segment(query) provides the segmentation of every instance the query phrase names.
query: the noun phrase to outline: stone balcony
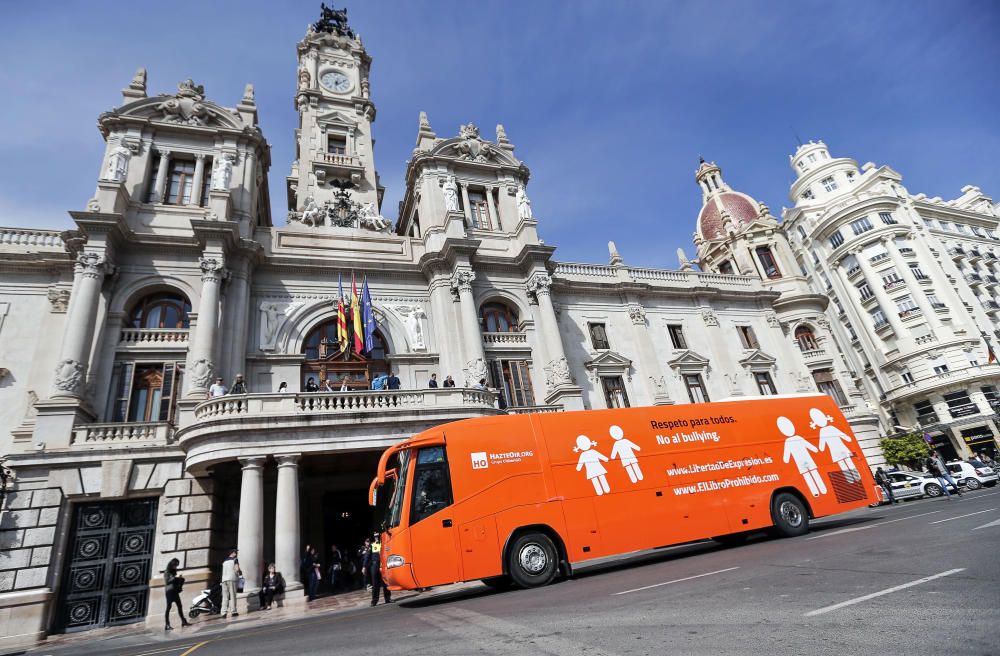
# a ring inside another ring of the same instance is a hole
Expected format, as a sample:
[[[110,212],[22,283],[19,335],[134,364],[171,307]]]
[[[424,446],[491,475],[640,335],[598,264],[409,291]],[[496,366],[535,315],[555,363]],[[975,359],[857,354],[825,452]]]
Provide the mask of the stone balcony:
[[[527,347],[527,335],[523,332],[483,332],[482,336],[484,347],[488,348],[519,347]]]
[[[167,348],[184,348],[188,347],[189,329],[146,329],[126,328],[121,331],[119,342],[119,347],[132,347],[158,349]]]
[[[95,423],[78,425],[74,428],[71,445],[73,449],[88,448],[106,449],[111,448],[137,448],[170,445],[173,437],[173,427],[167,422],[136,422],[132,423]]]
[[[383,449],[398,441],[432,427],[452,421],[504,414],[497,406],[497,397],[493,392],[464,388],[440,388],[436,389],[315,393],[230,395],[198,403],[191,412],[190,419],[177,432],[177,442],[187,454],[187,468],[200,468],[223,461],[252,455],[296,453],[327,453],[346,450]]]
[[[1000,378],[1000,364],[995,363],[991,364],[980,364],[928,376],[906,383],[888,391],[885,397],[885,402],[893,402],[944,388],[966,388],[975,381],[986,378]]]

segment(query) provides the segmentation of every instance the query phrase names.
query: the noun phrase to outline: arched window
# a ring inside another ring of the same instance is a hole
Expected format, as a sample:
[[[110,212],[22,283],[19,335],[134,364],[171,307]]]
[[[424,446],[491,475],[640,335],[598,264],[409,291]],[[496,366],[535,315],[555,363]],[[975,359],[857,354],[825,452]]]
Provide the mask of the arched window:
[[[164,292],[146,296],[135,305],[131,313],[129,323],[130,327],[135,328],[155,329],[159,328],[174,329],[189,329],[189,314],[191,310],[191,303],[178,292]]]
[[[818,350],[820,347],[813,331],[811,327],[805,325],[801,325],[795,331],[794,336],[799,346],[800,350],[805,351],[809,351]]]
[[[519,324],[518,317],[515,311],[503,303],[491,302],[483,305],[480,313],[483,332],[518,332],[519,328]]]
[[[301,350],[306,359],[302,366],[301,389],[306,390],[306,384],[311,377],[322,390],[324,381],[329,381],[332,388],[339,391],[345,379],[350,390],[370,389],[372,380],[379,375],[388,371],[386,342],[377,330],[374,335],[373,344],[363,353],[353,352],[353,336],[349,332],[348,349],[342,352],[337,339],[337,319],[334,317],[313,328],[306,336]],[[352,322],[348,321],[348,328],[350,332]]]

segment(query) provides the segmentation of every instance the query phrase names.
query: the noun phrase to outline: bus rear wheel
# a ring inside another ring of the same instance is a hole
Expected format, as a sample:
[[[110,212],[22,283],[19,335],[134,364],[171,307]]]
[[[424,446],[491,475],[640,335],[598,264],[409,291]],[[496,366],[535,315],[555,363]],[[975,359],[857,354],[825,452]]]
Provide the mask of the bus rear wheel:
[[[512,544],[508,553],[508,570],[510,577],[517,586],[524,588],[531,588],[546,585],[552,581],[558,570],[557,550],[551,539],[543,533],[531,532],[518,536]]]
[[[808,512],[803,502],[793,494],[783,492],[774,497],[771,512],[775,532],[782,537],[794,537],[802,535],[808,532],[809,524]]]

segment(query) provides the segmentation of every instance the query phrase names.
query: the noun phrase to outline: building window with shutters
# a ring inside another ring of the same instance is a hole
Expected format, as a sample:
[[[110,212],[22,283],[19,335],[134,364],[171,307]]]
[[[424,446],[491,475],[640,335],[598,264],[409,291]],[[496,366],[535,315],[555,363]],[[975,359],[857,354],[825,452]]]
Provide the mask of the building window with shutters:
[[[530,374],[530,362],[526,360],[518,360],[496,359],[489,362],[491,385],[497,389],[500,393],[499,403],[501,408],[528,406],[534,405],[533,389]]]
[[[794,337],[801,351],[806,352],[819,350],[820,348],[814,332],[810,326],[802,325],[795,329]]]
[[[592,346],[594,350],[609,350],[610,347],[604,323],[588,323]]]
[[[622,376],[602,376],[601,380],[607,406],[607,408],[625,408],[630,407]]]
[[[747,325],[738,325],[736,328],[742,345],[744,349],[755,349],[759,348],[759,344],[756,338],[752,327]]]
[[[834,399],[838,406],[843,406],[847,405],[847,399],[839,383],[835,378],[832,369],[820,369],[811,371],[818,390]]]
[[[694,374],[684,374],[683,378],[688,395],[691,403],[706,403],[710,400],[701,375],[696,373]]]
[[[327,141],[327,153],[335,155],[347,155],[347,139],[346,135],[340,134],[328,134]]]
[[[680,325],[668,325],[667,328],[673,349],[684,349],[688,348],[686,342],[683,331],[683,327]]]
[[[490,219],[488,205],[485,193],[483,191],[470,189],[468,192],[470,207],[470,214],[472,218],[473,227],[484,230],[492,230],[492,223]]]
[[[765,246],[760,246],[754,249],[766,278],[771,279],[777,279],[782,277],[776,261],[769,247]]]
[[[122,361],[115,364],[112,379],[112,394],[109,398],[108,419],[113,422],[168,422],[173,421],[176,400],[179,395],[183,370],[183,362],[142,362]]]
[[[754,372],[753,374],[758,391],[760,395],[775,395],[778,393],[769,372]]]
[[[838,231],[834,232],[831,236],[829,241],[832,248],[836,249],[844,243],[844,238],[842,234]]]

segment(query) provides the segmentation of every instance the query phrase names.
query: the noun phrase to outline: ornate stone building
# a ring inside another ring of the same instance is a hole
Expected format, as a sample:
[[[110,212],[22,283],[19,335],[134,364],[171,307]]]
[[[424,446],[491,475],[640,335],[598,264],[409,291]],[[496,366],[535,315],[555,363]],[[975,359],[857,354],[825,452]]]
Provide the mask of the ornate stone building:
[[[914,338],[893,323],[898,340],[879,352],[882,324],[867,326],[856,304],[829,305],[822,274],[842,293],[854,284],[854,270],[833,273],[836,254],[815,248],[847,211],[802,202],[779,224],[766,207],[724,185],[719,168],[705,163],[696,174],[705,200],[695,237],[702,272],[682,255],[677,271],[629,266],[611,242],[608,264],[557,262],[528,199],[529,172],[501,125],[490,140],[472,123],[439,138],[422,112],[397,220],[385,220],[371,134],[376,112],[368,77],[372,61],[339,12],[327,12],[298,45],[296,157],[285,187],[289,211],[285,226],[272,222],[267,174],[271,163],[250,84],[234,108],[218,104],[190,79],[173,92],[149,96],[144,69],[124,89],[120,105],[98,117],[106,148],[94,196],[72,215],[77,228],[64,232],[0,227],[0,451],[18,477],[5,496],[0,542],[0,646],[31,644],[48,634],[145,620],[158,623],[163,601],[159,574],[169,558],[178,557],[191,590],[214,577],[225,551],[237,544],[248,584],[241,603],[253,604],[263,562],[275,560],[294,591],[301,545],[358,542],[372,520],[365,495],[382,448],[443,421],[500,414],[693,402],[745,395],[826,391],[840,402],[871,462],[880,462],[876,439],[889,427],[888,412],[914,396],[891,369],[933,337],[954,371],[975,337],[975,322],[997,316],[982,296],[992,275],[946,249],[991,243],[993,206],[975,192],[950,205],[906,195],[894,178],[895,213],[941,222],[905,224],[929,244],[918,260],[940,278],[940,293],[954,313],[947,336],[934,324]],[[368,349],[341,351],[335,331],[338,279],[366,275],[379,327]],[[214,379],[231,381],[241,373],[249,393],[207,398]],[[372,379],[392,369],[402,381],[401,391],[370,391]],[[913,363],[914,382],[944,413],[945,408]],[[974,320],[962,317],[947,294],[959,294],[975,311]],[[457,386],[429,388],[430,375],[453,376]],[[305,392],[310,380],[331,382],[335,391]],[[979,361],[955,382],[996,367]],[[856,186],[894,172],[856,174]],[[943,284],[980,275],[976,288]],[[959,217],[970,233],[954,232]],[[472,387],[485,377],[489,392]]]

